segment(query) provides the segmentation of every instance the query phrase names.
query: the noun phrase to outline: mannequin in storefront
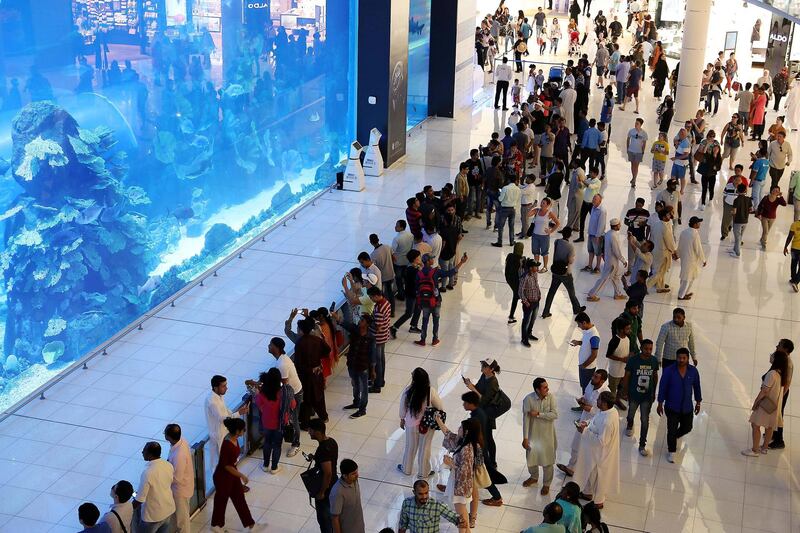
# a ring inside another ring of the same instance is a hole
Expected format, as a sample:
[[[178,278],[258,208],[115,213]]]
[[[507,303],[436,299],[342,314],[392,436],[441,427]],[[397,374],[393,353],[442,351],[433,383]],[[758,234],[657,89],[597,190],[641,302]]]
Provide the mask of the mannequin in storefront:
[[[800,83],[796,83],[790,88],[785,105],[786,111],[786,122],[788,127],[793,131],[800,129]]]

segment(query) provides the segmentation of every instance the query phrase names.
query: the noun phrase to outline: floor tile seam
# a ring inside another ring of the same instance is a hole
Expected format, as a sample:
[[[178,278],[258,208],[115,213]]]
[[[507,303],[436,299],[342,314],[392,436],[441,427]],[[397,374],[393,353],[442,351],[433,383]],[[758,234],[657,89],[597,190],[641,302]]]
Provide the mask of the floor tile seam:
[[[140,435],[113,430],[100,428],[56,420],[48,418],[38,417],[16,413],[12,413],[8,417],[16,417],[41,422],[47,422],[71,427],[75,429],[86,429],[98,431],[112,435],[118,435],[142,439],[148,439],[152,440],[153,435]],[[48,444],[57,445],[65,445],[62,443],[52,443],[44,441],[38,441],[32,437],[31,440]],[[123,415],[130,414],[105,409],[106,411]],[[64,446],[82,450],[82,448],[78,448],[68,445]],[[96,450],[86,450],[89,454]],[[117,455],[110,452],[108,455]],[[68,407],[71,404],[63,404]],[[27,464],[34,464],[32,463],[24,463]],[[119,457],[126,457],[119,455]]]
[[[258,335],[271,335],[283,336],[285,333],[276,334],[269,332],[264,332],[222,325],[176,318],[175,317],[155,316],[155,319],[173,322],[203,326],[233,331],[234,332],[255,334]],[[193,334],[189,339],[196,337]],[[175,348],[171,350],[178,350],[181,348]],[[169,349],[168,347],[163,349]]]

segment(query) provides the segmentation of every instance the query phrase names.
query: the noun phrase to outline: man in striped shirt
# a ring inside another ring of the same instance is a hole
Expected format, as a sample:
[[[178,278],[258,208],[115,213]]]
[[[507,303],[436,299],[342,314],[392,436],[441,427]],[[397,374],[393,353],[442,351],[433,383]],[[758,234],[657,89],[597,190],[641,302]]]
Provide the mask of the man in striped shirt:
[[[373,310],[372,321],[369,334],[372,339],[371,358],[371,362],[372,385],[369,389],[369,393],[380,393],[382,388],[385,384],[384,376],[385,374],[385,345],[388,341],[390,337],[391,315],[391,306],[387,298],[385,298],[381,290],[377,287],[371,287],[367,293],[369,297],[375,304]]]

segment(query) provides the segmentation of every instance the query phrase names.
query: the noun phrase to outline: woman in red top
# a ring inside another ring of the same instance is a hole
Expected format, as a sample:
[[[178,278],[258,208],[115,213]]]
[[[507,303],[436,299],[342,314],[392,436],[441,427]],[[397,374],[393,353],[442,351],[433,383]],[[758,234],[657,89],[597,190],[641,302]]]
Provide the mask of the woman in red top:
[[[323,372],[323,377],[326,378],[331,375],[332,369],[338,361],[338,346],[336,342],[335,327],[331,319],[327,308],[321,306],[316,313],[316,319],[323,338],[330,348],[330,352],[329,356],[321,360]]]
[[[255,527],[255,522],[250,512],[244,496],[244,487],[249,481],[248,477],[237,469],[237,464],[240,453],[238,438],[244,434],[246,426],[244,420],[237,418],[226,418],[223,423],[229,432],[222,443],[218,463],[213,475],[213,480],[215,487],[214,504],[211,523],[213,532],[224,531],[226,506],[230,498],[244,527],[249,531],[253,531]]]
[[[762,198],[756,209],[756,217],[761,221],[762,231],[760,241],[762,249],[766,250],[768,235],[775,220],[777,215],[777,207],[788,205],[783,197],[779,185],[771,188],[770,193],[766,196]]]
[[[750,105],[749,114],[750,120],[749,124],[753,126],[752,136],[750,140],[760,140],[764,131],[764,126],[765,110],[767,103],[767,97],[764,88],[754,88],[754,97]]]
[[[260,413],[262,431],[263,435],[263,457],[262,472],[269,470],[272,475],[277,474],[280,469],[278,463],[281,452],[283,437],[283,427],[288,424],[291,411],[295,408],[294,392],[289,385],[283,385],[279,368],[272,368],[266,373],[261,374],[260,379],[261,386],[259,393],[255,395],[254,401]]]

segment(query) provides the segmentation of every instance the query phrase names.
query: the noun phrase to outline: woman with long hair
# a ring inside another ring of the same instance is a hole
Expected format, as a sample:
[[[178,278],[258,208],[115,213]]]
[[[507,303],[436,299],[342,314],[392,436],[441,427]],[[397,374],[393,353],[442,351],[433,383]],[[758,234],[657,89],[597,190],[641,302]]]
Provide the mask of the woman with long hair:
[[[397,469],[405,475],[411,475],[416,455],[418,466],[418,479],[425,479],[434,474],[430,460],[432,443],[434,431],[428,428],[420,428],[420,422],[426,408],[431,407],[442,410],[443,404],[435,388],[431,386],[430,379],[427,372],[419,367],[413,370],[411,382],[401,395],[399,412],[400,426],[405,432],[405,444],[402,464],[397,464]]]
[[[232,502],[245,529],[253,531],[255,527],[255,523],[245,499],[244,488],[249,481],[248,477],[237,469],[237,463],[241,452],[238,440],[246,432],[246,425],[244,420],[240,418],[226,418],[223,423],[228,432],[221,446],[218,463],[213,474],[213,480],[215,488],[213,512],[211,522],[212,532],[225,531],[225,513],[228,501]]]
[[[707,195],[709,201],[713,201],[714,193],[716,185],[716,178],[722,164],[721,149],[719,142],[715,138],[716,135],[714,130],[710,130],[707,134],[705,140],[698,146],[698,152],[703,155],[697,169],[701,176],[701,203],[700,210],[704,210]]]
[[[317,309],[315,317],[323,339],[330,348],[329,356],[321,359],[324,379],[331,375],[333,369],[338,361],[339,356],[338,345],[336,339],[336,329],[327,308],[321,307]]]
[[[269,371],[260,375],[260,391],[255,395],[254,402],[259,409],[263,439],[263,462],[261,469],[265,472],[269,470],[271,474],[276,475],[280,470],[279,463],[283,439],[283,427],[289,423],[291,414],[296,407],[296,402],[294,398],[294,390],[287,384],[283,384],[279,368],[271,368]]]
[[[773,432],[778,427],[783,426],[783,419],[781,411],[781,405],[783,397],[783,390],[789,379],[788,364],[788,355],[782,351],[775,351],[770,358],[771,365],[769,371],[763,375],[761,388],[751,407],[752,413],[749,419],[752,431],[752,447],[741,451],[744,456],[757,457],[768,452]],[[764,429],[762,445],[762,427]]]
[[[435,419],[444,435],[443,446],[452,453],[452,458],[445,458],[445,463],[450,465],[451,473],[447,483],[446,494],[452,498],[455,510],[462,518],[461,524],[458,529],[459,533],[468,533],[476,525],[478,505],[478,486],[474,483],[475,469],[484,464],[482,429],[478,420],[474,418],[463,420],[457,434],[450,431],[438,415]]]

